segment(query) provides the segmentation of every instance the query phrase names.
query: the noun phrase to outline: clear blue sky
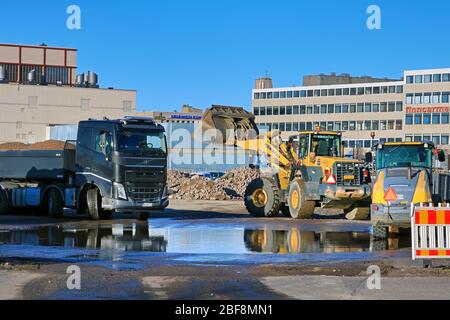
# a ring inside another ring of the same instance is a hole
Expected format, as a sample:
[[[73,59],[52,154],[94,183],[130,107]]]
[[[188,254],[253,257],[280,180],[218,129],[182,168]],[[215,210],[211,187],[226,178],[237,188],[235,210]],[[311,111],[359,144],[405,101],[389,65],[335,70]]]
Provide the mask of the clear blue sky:
[[[0,43],[39,44],[43,42],[55,46],[78,47],[79,72],[91,69],[99,73],[101,85],[138,90],[138,109],[171,111],[186,103],[200,107],[221,104],[249,106],[255,78],[269,74],[273,77],[276,86],[287,86],[301,83],[301,77],[305,74],[334,72],[400,78],[404,69],[450,67],[450,49],[448,16],[450,11],[450,0],[425,1],[387,0],[318,0],[312,1],[284,0],[210,0],[206,1],[188,0],[171,1],[141,0],[118,1],[94,0],[58,0],[24,1],[2,0],[2,18],[0,22]],[[382,31],[371,31],[366,28],[366,10],[369,4],[378,4],[382,11]],[[82,31],[71,31],[66,28],[66,8],[71,4],[80,5],[82,12]]]

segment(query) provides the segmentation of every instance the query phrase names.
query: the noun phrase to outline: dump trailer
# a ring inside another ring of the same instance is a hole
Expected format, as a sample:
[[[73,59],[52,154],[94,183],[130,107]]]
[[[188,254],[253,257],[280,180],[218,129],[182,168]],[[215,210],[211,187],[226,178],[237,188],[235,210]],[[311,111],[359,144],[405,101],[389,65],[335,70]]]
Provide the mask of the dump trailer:
[[[129,117],[119,120],[92,120],[79,122],[77,141],[67,141],[63,150],[44,150],[0,151],[0,214],[7,214],[14,210],[21,211],[30,209],[39,214],[57,218],[62,216],[64,208],[76,209],[79,214],[88,213],[92,220],[109,219],[113,212],[136,213],[139,219],[148,219],[149,211],[165,209],[168,205],[167,178],[167,143],[163,127],[157,124],[150,118]]]
[[[450,175],[446,172],[440,172],[433,166],[436,161],[444,162],[446,158],[445,154],[442,150],[438,150],[432,142],[399,142],[395,143],[378,144],[376,151],[376,168],[377,176],[374,184],[371,209],[371,218],[374,236],[381,239],[389,237],[389,230],[397,232],[399,228],[411,228],[411,204],[430,203],[437,204],[450,201],[449,186]]]
[[[299,132],[284,142],[279,132],[275,131],[260,135],[255,120],[255,116],[241,108],[234,107],[215,106],[206,111],[203,122],[204,129],[217,129],[217,139],[223,138],[224,145],[232,145],[250,151],[267,159],[271,171],[250,183],[245,194],[245,204],[249,213],[257,217],[270,217],[276,215],[280,212],[289,217],[296,219],[312,218],[316,207],[343,209],[349,219],[367,219],[370,212],[370,200],[371,192],[369,171],[365,169],[362,162],[343,158],[342,134],[337,132],[322,132],[318,127],[316,131]]]

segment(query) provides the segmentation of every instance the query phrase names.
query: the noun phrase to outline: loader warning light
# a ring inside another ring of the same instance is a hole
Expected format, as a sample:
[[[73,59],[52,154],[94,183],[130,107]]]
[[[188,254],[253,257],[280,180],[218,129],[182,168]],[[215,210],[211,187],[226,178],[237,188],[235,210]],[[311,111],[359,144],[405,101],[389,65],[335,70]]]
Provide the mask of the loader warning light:
[[[384,200],[387,202],[393,202],[397,201],[399,197],[398,197],[397,193],[394,188],[390,187],[387,191],[384,196]]]

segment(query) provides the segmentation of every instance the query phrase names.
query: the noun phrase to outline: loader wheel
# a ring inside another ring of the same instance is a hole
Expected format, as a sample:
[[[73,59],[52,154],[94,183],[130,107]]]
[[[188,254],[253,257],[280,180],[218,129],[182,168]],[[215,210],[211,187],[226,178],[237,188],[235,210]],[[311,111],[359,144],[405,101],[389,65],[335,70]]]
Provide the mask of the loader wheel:
[[[291,182],[290,186],[289,199],[289,204],[290,214],[292,218],[297,219],[309,219],[313,216],[315,209],[316,205],[315,201],[306,201],[305,185],[303,180],[297,178]]]
[[[60,218],[63,216],[64,208],[64,201],[60,193],[57,189],[53,188],[51,189],[50,189],[47,196],[46,205],[47,213],[50,218]]]
[[[0,188],[0,215],[5,215],[9,213],[9,204],[6,192],[4,189]]]
[[[278,214],[281,208],[281,204],[279,188],[272,179],[266,178],[259,178],[251,182],[246,189],[244,202],[247,209],[250,214],[256,217],[272,217]]]
[[[89,217],[93,220],[97,221],[100,220],[109,220],[111,217],[112,213],[108,211],[103,210],[101,207],[101,197],[99,191],[95,188],[94,188],[87,191],[87,204]]]
[[[379,226],[373,226],[372,237],[373,235],[374,240],[383,240],[388,238],[389,234],[388,228],[387,227]]]

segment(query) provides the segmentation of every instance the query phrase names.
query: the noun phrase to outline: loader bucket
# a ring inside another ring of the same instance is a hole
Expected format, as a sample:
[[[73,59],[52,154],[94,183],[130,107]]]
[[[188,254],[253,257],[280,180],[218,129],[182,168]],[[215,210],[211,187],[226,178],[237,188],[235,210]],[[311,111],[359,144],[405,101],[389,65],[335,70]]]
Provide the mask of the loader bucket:
[[[237,140],[235,139],[242,140],[250,138],[254,138],[259,135],[259,131],[255,121],[255,116],[251,113],[240,107],[217,106],[215,105],[211,108],[206,110],[203,116],[203,122],[202,126],[204,131],[214,129],[221,133],[219,138],[225,143],[230,142],[230,139]],[[230,135],[234,135],[231,138]]]

